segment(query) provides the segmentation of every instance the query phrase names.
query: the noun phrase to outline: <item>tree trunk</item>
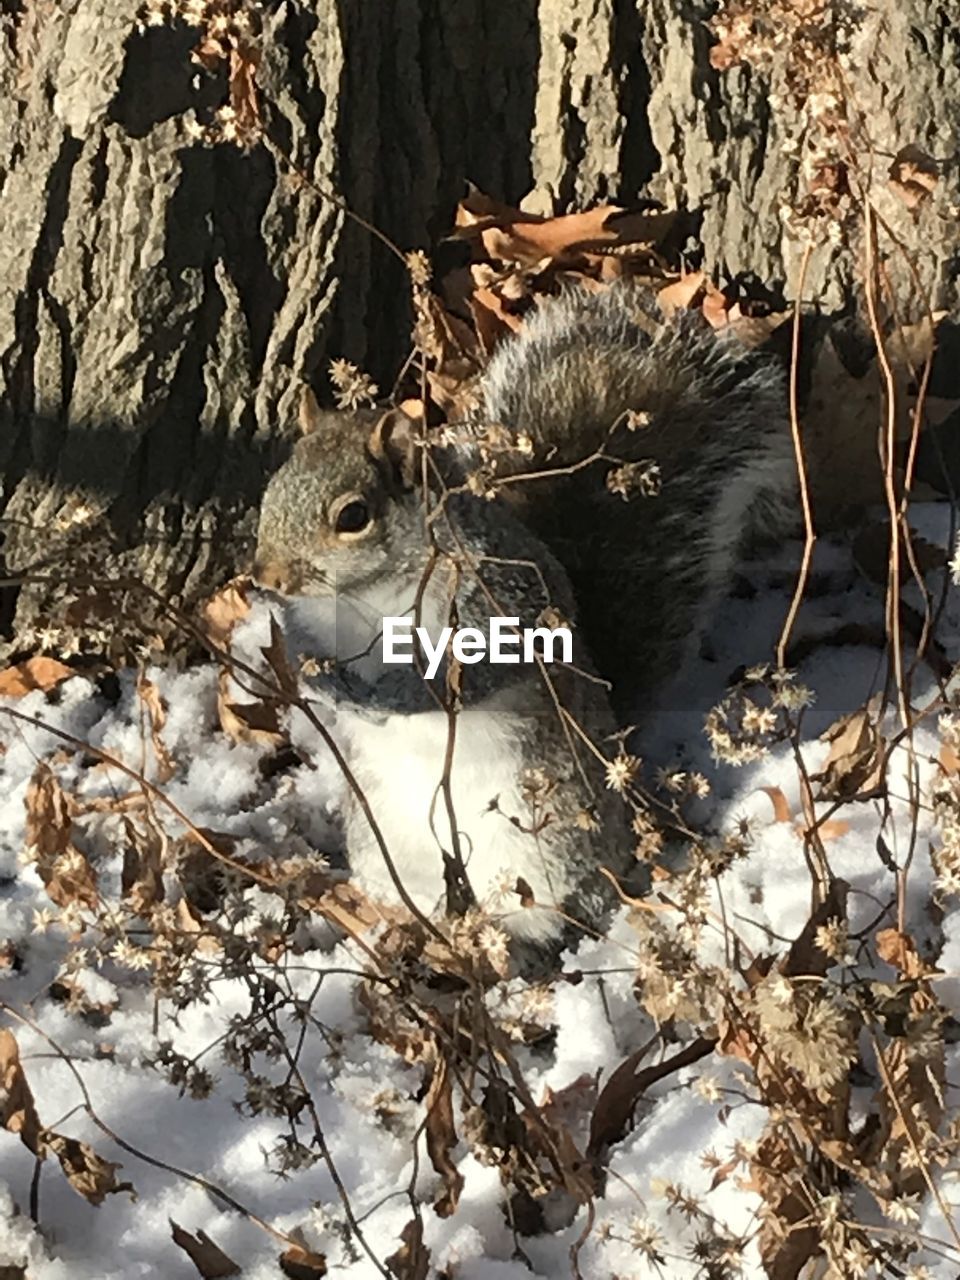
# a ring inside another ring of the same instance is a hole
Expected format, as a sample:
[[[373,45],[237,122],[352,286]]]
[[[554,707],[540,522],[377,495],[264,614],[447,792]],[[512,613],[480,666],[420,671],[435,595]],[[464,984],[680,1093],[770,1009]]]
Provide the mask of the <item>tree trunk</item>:
[[[242,10],[229,0],[206,5],[207,25],[188,26],[189,2],[157,26],[129,0],[0,0],[0,183],[5,229],[0,244],[0,460],[6,564],[11,572],[42,562],[41,575],[83,571],[94,577],[134,571],[159,590],[189,602],[240,566],[252,535],[259,492],[294,424],[293,405],[305,380],[323,390],[326,360],[347,355],[388,387],[408,350],[407,288],[400,260],[295,172],[301,171],[405,250],[435,244],[446,232],[466,178],[494,196],[548,213],[652,195],[691,212],[706,268],[793,296],[805,234],[814,240],[804,294],[835,311],[856,301],[865,243],[853,218],[831,239],[823,219],[796,227],[784,215],[812,197],[842,204],[844,183],[870,199],[916,263],[891,250],[887,270],[898,287],[952,309],[956,301],[956,166],[941,174],[932,197],[913,210],[887,185],[891,159],[909,143],[941,161],[953,154],[960,129],[960,39],[945,7],[930,0],[881,0],[849,30],[813,17],[787,48],[752,49],[721,71],[705,19],[715,6],[692,0],[293,0],[250,5],[258,100],[270,146],[211,145],[203,136],[230,95],[229,59],[191,58],[210,36],[209,13]],[[798,63],[808,31],[841,57],[849,172],[836,176],[837,131],[818,160],[827,90]],[[56,625],[61,616],[46,585],[7,590],[0,624],[23,645],[40,618]]]

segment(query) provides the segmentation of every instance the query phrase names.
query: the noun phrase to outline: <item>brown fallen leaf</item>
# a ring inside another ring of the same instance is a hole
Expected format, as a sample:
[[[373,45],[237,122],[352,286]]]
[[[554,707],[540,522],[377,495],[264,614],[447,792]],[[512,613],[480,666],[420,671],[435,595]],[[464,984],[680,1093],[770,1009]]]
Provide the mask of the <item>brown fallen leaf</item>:
[[[396,1280],[428,1280],[430,1261],[430,1252],[423,1243],[423,1228],[422,1221],[415,1217],[406,1224],[401,1233],[401,1247],[386,1259],[386,1265]]]
[[[727,328],[745,348],[753,350],[761,347],[768,342],[772,334],[784,324],[792,320],[792,312],[770,312],[764,315],[742,315],[739,307],[736,303],[728,314]]]
[[[92,1205],[100,1205],[107,1195],[128,1192],[135,1201],[136,1195],[131,1182],[117,1182],[115,1171],[123,1165],[102,1158],[88,1143],[47,1130],[42,1135],[41,1155],[51,1151],[56,1156],[70,1185]]]
[[[646,1050],[639,1050],[629,1056],[614,1070],[601,1090],[592,1114],[587,1156],[595,1156],[622,1138],[627,1131],[637,1103],[645,1090],[663,1078],[706,1057],[716,1046],[716,1039],[700,1037],[666,1060],[644,1069],[638,1069]]]
[[[821,784],[821,796],[840,799],[863,798],[875,794],[884,784],[886,742],[877,724],[880,707],[880,694],[873,696],[866,706],[849,715],[840,718],[821,735],[821,740],[831,743],[827,759],[819,772],[811,776]]]
[[[234,121],[241,140],[254,137],[259,129],[261,121],[258,93],[255,79],[260,57],[259,51],[252,42],[246,41],[233,45],[230,51],[229,64],[229,82],[230,104],[234,114]]]
[[[166,838],[160,827],[149,819],[142,825],[124,814],[122,819],[126,842],[124,846],[121,879],[121,892],[138,915],[149,916],[154,906],[164,900],[163,866]]]
[[[779,823],[791,822],[793,817],[789,803],[781,789],[775,786],[764,786],[760,788],[770,798],[774,812],[774,822]]]
[[[952,745],[944,741],[940,746],[938,761],[941,769],[947,776],[953,776],[960,772],[960,755]]]
[[[585,212],[558,216],[539,223],[525,222],[516,224],[491,226],[479,233],[483,247],[489,258],[538,269],[545,259],[555,261],[580,256],[591,251],[608,250],[616,246],[638,246],[652,248],[663,240],[675,224],[677,215],[672,211],[639,212],[612,205],[601,205]]]
[[[589,1073],[583,1073],[567,1085],[557,1090],[546,1086],[539,1105],[539,1113],[548,1124],[570,1130],[578,1129],[583,1118],[588,1115],[592,1115],[598,1096],[598,1084],[597,1077]]]
[[[157,777],[161,783],[169,781],[175,771],[175,765],[161,734],[166,722],[167,709],[156,685],[146,677],[141,669],[138,673],[136,692],[149,718],[151,739],[157,764]]]
[[[325,1255],[314,1251],[302,1245],[292,1245],[280,1255],[279,1264],[281,1272],[290,1280],[320,1280],[328,1274],[328,1270]]]
[[[250,584],[247,578],[237,578],[228,583],[207,600],[201,611],[201,624],[204,632],[211,643],[222,649],[228,648],[234,627],[248,615],[251,608],[248,595]]]
[[[66,851],[70,846],[73,824],[73,804],[48,763],[41,761],[35,770],[30,782],[25,800],[26,818],[26,844],[28,848],[34,850],[39,862],[51,862]]]
[[[119,1006],[119,996],[99,1001],[91,997],[84,989],[81,983],[64,973],[52,981],[46,990],[52,1002],[65,1004],[70,1013],[78,1016],[90,1026],[101,1028],[109,1023],[112,1015]]]
[[[731,301],[707,278],[704,295],[700,304],[700,311],[710,326],[715,330],[725,329],[730,323]]]
[[[509,225],[522,222],[539,223],[544,221],[542,216],[525,212],[516,207],[495,200],[469,183],[468,193],[458,206],[455,217],[455,235],[461,238],[467,237],[486,227],[496,225]]]
[[[917,979],[924,978],[941,971],[924,961],[918,952],[911,936],[894,928],[888,928],[877,933],[876,938],[877,953],[880,958],[897,969],[908,979]]]
[[[707,285],[707,277],[703,271],[683,274],[676,280],[657,291],[657,302],[661,311],[666,318],[672,317],[676,311],[693,308],[705,292]]]
[[[827,819],[817,824],[816,829],[820,839],[824,842],[839,838],[848,833],[851,829],[849,821],[841,819]],[[806,828],[799,824],[796,832],[802,837],[806,835]]]
[[[201,1228],[193,1235],[170,1218],[171,1233],[174,1243],[187,1254],[204,1280],[216,1280],[220,1277],[239,1275],[242,1269],[212,1241]]]
[[[937,310],[923,315],[917,322],[897,325],[885,338],[884,347],[887,358],[898,370],[916,377],[935,354],[938,326],[950,313],[945,310]]]
[[[334,882],[329,874],[321,871],[316,873],[304,886],[302,895],[297,903],[306,910],[315,911],[343,929],[352,937],[357,937],[372,927],[385,921],[396,923],[412,920],[405,907],[379,903],[369,897],[357,886],[349,882]]]
[[[427,1150],[433,1167],[443,1179],[444,1191],[435,1202],[434,1209],[439,1217],[448,1217],[455,1211],[464,1185],[464,1179],[453,1162],[452,1154],[458,1143],[453,1111],[452,1082],[446,1059],[442,1057],[435,1064],[429,1090],[426,1099],[426,1117],[425,1126]]]
[[[513,891],[520,898],[520,906],[526,909],[536,906],[536,899],[533,889],[523,877],[518,877],[514,886]]]
[[[212,926],[208,925],[184,896],[178,900],[175,910],[177,927],[187,934],[200,935],[196,944],[198,952],[207,955],[219,955],[222,950],[222,943],[213,931]]]
[[[39,1154],[41,1127],[32,1095],[20,1062],[18,1044],[12,1032],[7,1029],[0,1029],[0,1123],[10,1132],[19,1135],[22,1143],[35,1155]]]
[[[492,288],[481,287],[475,290],[469,301],[470,309],[484,355],[489,356],[495,348],[504,338],[517,331],[522,327],[522,317],[509,311],[505,306],[500,292]]]
[[[0,697],[19,698],[38,689],[47,692],[78,673],[53,657],[35,656],[0,671]]]
[[[41,761],[35,770],[25,797],[27,846],[35,855],[37,870],[52,901],[61,907],[76,903],[92,908],[97,905],[98,897],[96,873],[84,854],[73,843],[73,801],[67,795],[50,766]]]
[[[275,615],[271,612],[270,623],[270,638],[267,646],[262,647],[260,651],[280,690],[285,697],[292,700],[298,696],[299,690],[298,679],[291,666],[289,661],[284,633]]]
[[[98,882],[95,870],[85,855],[77,847],[72,846],[48,868],[38,868],[44,881],[47,894],[57,906],[64,907],[77,904],[93,910],[99,904]]]
[[[277,748],[287,740],[280,726],[281,704],[278,699],[265,695],[261,700],[240,702],[236,700],[232,678],[228,668],[222,667],[218,674],[218,688],[217,705],[219,722],[224,733],[234,741],[262,745]]]

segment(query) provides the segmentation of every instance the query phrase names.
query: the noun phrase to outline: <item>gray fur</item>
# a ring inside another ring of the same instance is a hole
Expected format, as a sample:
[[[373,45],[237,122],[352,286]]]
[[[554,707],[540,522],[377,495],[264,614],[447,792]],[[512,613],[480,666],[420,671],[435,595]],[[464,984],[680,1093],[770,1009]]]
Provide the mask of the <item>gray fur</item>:
[[[694,646],[726,590],[744,542],[755,527],[774,534],[796,519],[795,471],[782,373],[772,361],[747,350],[733,337],[712,332],[697,314],[682,312],[666,324],[651,317],[647,295],[624,285],[595,296],[576,291],[544,306],[492,359],[484,377],[485,418],[531,436],[541,462],[515,464],[526,468],[570,466],[600,447],[624,460],[653,460],[659,465],[663,488],[659,496],[625,499],[608,491],[604,482],[612,464],[600,461],[566,478],[546,478],[521,485],[522,519],[551,547],[571,579],[589,649],[600,671],[613,682],[617,707],[636,717],[644,699]],[[608,432],[628,409],[650,414],[651,425],[633,432],[623,423],[607,441]]]
[[[475,436],[494,421],[533,439],[534,458],[498,454],[498,476],[543,469],[544,476],[511,484],[497,501],[459,491],[427,523],[422,495],[411,482],[420,457],[374,429],[375,414],[326,414],[270,483],[262,507],[257,556],[262,581],[289,596],[308,598],[334,593],[376,626],[379,614],[408,612],[419,597],[423,622],[433,627],[450,621],[485,629],[492,614],[517,616],[530,627],[548,604],[575,622],[574,670],[522,666],[482,663],[464,669],[456,764],[482,788],[485,744],[504,812],[522,818],[520,778],[525,770],[543,768],[555,783],[547,805],[552,819],[538,834],[525,836],[501,814],[482,813],[484,796],[468,794],[458,818],[474,890],[482,898],[504,866],[534,886],[538,901],[561,907],[596,928],[613,895],[598,866],[624,872],[632,858],[626,806],[603,786],[602,770],[557,714],[558,701],[606,755],[615,721],[606,687],[592,673],[611,679],[621,709],[651,691],[700,631],[727,584],[743,537],[763,506],[778,507],[791,489],[792,467],[782,381],[771,365],[685,316],[667,324],[653,323],[642,295],[623,286],[595,297],[573,292],[547,305],[493,357],[483,381],[485,406],[471,425]],[[367,657],[326,693],[358,708],[347,754],[390,843],[395,840],[400,876],[421,879],[450,844],[450,830],[434,838],[426,818],[394,817],[407,803],[403,777],[443,750],[448,726],[416,668],[381,665]],[[576,464],[599,448],[624,460],[655,459],[662,473],[662,493],[625,502],[606,488],[607,460],[559,477],[548,471]],[[347,813],[348,853],[354,875],[374,893],[391,893],[379,850],[358,805]],[[556,915],[514,907],[503,916],[506,928],[539,946],[558,946],[564,930]],[[364,533],[344,539],[331,530],[332,515],[344,494],[361,495],[375,517]],[[478,454],[470,445],[436,454],[450,481],[465,478]],[[628,409],[650,414],[650,425],[638,432],[614,425]],[[427,876],[419,904],[431,911],[437,881]],[[599,825],[590,831],[578,819],[592,803]],[[410,753],[409,759],[387,760],[387,748]]]

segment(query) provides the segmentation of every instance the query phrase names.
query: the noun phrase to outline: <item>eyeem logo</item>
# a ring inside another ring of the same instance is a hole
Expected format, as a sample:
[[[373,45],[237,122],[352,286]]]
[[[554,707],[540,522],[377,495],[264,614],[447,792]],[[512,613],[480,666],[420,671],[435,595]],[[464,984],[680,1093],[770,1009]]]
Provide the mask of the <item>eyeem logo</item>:
[[[414,640],[418,641],[426,658],[425,679],[434,679],[448,645],[455,658],[463,664],[473,664],[485,661],[505,664],[534,663],[539,656],[545,662],[555,662],[555,647],[560,644],[560,662],[571,663],[573,646],[571,630],[566,627],[549,628],[541,627],[519,629],[519,617],[491,617],[489,627],[489,640],[481,629],[469,627],[455,629],[449,626],[442,628],[435,646],[427,629],[413,624],[409,617],[383,617],[383,662],[389,663],[412,664]]]

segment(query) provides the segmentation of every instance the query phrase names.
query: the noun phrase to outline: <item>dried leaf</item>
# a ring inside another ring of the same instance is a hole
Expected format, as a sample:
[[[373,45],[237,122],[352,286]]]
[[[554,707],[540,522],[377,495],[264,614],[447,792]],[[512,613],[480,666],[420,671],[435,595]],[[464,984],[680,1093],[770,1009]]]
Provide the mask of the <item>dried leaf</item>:
[[[842,819],[828,819],[819,823],[816,828],[819,837],[822,842],[828,842],[846,835],[851,829],[850,823]],[[796,832],[802,837],[806,836],[806,828],[799,824]]]
[[[600,1092],[592,1115],[587,1155],[596,1155],[620,1139],[627,1130],[637,1102],[647,1088],[666,1076],[703,1058],[713,1051],[717,1043],[715,1039],[701,1037],[664,1061],[642,1070],[637,1070],[646,1050],[642,1048],[629,1056],[614,1070]]]
[[[955,748],[948,743],[944,742],[940,745],[939,757],[938,758],[940,767],[946,775],[953,776],[960,772],[960,757]]]
[[[539,1107],[540,1116],[549,1124],[558,1128],[578,1129],[582,1119],[593,1114],[598,1096],[598,1077],[589,1073],[583,1073],[566,1086],[556,1091],[546,1085]]]
[[[328,1270],[325,1255],[309,1249],[301,1245],[292,1245],[280,1255],[279,1264],[281,1272],[291,1280],[320,1280],[328,1274]]]
[[[166,722],[166,707],[154,682],[150,682],[140,670],[137,681],[137,693],[147,713],[150,723],[151,738],[156,759],[158,780],[162,783],[170,780],[175,770],[175,765],[162,737],[162,731]]]
[[[877,955],[887,963],[897,968],[907,979],[918,979],[939,972],[936,967],[928,964],[921,958],[910,935],[893,928],[889,928],[876,933]]]
[[[148,819],[143,827],[124,814],[123,824],[127,842],[124,848],[121,882],[121,892],[129,901],[133,910],[139,915],[148,917],[153,907],[164,900],[164,887],[162,870],[166,839],[164,834],[155,822]]]
[[[261,649],[261,653],[276,681],[277,685],[286,698],[293,700],[299,696],[299,685],[297,677],[290,666],[284,633],[275,615],[271,612],[270,623],[270,637],[269,644]]]
[[[742,970],[742,976],[749,987],[753,988],[765,979],[770,972],[776,960],[776,956],[767,954],[758,954],[753,957],[746,968]]]
[[[252,135],[259,130],[261,121],[258,95],[255,78],[260,55],[253,43],[245,42],[241,45],[234,45],[230,50],[229,83],[230,103],[241,138]]]
[[[223,667],[218,674],[218,692],[217,705],[219,722],[224,733],[235,741],[263,745],[276,748],[285,743],[286,737],[280,726],[280,712],[282,704],[276,699],[266,695],[259,701],[236,702],[233,683],[229,670]]]
[[[64,907],[77,904],[92,910],[97,907],[99,900],[97,874],[89,861],[79,849],[72,847],[58,858],[48,872],[41,870],[48,896],[57,906]]]
[[[772,803],[774,811],[774,821],[778,823],[791,822],[793,817],[789,803],[781,789],[774,786],[762,786],[761,790],[768,795]]]
[[[671,211],[638,212],[611,205],[603,205],[582,213],[564,215],[536,223],[528,222],[491,226],[481,232],[480,237],[486,254],[493,259],[539,269],[544,262],[576,257],[588,252],[627,246],[641,246],[649,249],[660,243],[674,226],[677,214]]]
[[[790,1190],[785,1176],[796,1164],[791,1144],[785,1132],[769,1125],[751,1165],[753,1180],[750,1188],[760,1197],[766,1208],[757,1241],[764,1274],[770,1280],[799,1280],[811,1260],[821,1255],[820,1234],[816,1227],[803,1225],[810,1217],[808,1200],[804,1190]]]
[[[821,740],[831,744],[827,759],[820,772],[811,776],[821,783],[821,795],[841,799],[873,795],[884,785],[886,743],[876,722],[880,706],[879,695],[875,695],[866,706],[851,714],[840,718],[821,735]]]
[[[413,1218],[406,1224],[401,1233],[402,1246],[386,1259],[386,1265],[396,1280],[428,1280],[430,1261],[430,1253],[423,1242],[423,1228],[421,1219]]]
[[[325,872],[319,872],[304,888],[303,896],[297,901],[306,909],[316,911],[344,930],[352,937],[357,937],[384,920],[396,923],[410,920],[410,913],[401,906],[392,906],[377,902],[370,898],[357,886],[348,882],[333,882]]]
[[[187,1254],[204,1280],[215,1280],[220,1277],[239,1275],[241,1271],[240,1267],[211,1240],[201,1228],[195,1235],[182,1228],[174,1220],[170,1219],[171,1232],[174,1243]]]
[[[458,206],[455,218],[456,235],[463,237],[492,225],[507,225],[524,222],[531,223],[540,223],[545,220],[539,215],[526,213],[518,208],[496,201],[470,184],[468,194]]]
[[[119,1163],[108,1161],[99,1156],[89,1144],[51,1131],[44,1131],[42,1138],[42,1155],[52,1151],[57,1157],[70,1185],[91,1204],[99,1206],[107,1195],[128,1191],[132,1199],[136,1198],[132,1184],[128,1182],[117,1183],[115,1171],[123,1166]]]
[[[744,347],[751,350],[764,346],[775,332],[784,324],[792,320],[792,312],[771,312],[765,315],[753,316],[740,314],[739,308],[736,304],[731,310],[728,316],[727,330],[731,332]]]
[[[48,995],[52,1001],[65,1003],[69,1011],[80,1016],[88,1025],[98,1028],[102,1028],[110,1023],[111,1016],[119,1006],[119,997],[115,996],[108,1000],[98,1001],[92,998],[78,981],[63,974],[52,981],[48,989]]]
[[[25,797],[26,819],[26,845],[35,851],[38,861],[42,865],[50,864],[69,848],[73,827],[70,801],[49,765],[41,761],[34,772]]]
[[[530,908],[536,906],[536,899],[533,889],[525,879],[518,877],[514,887],[513,892],[517,894],[520,899],[520,905],[524,908]]]
[[[9,1132],[19,1134],[22,1143],[34,1154],[39,1154],[41,1127],[31,1092],[21,1065],[16,1037],[7,1029],[0,1029],[0,1121]]]
[[[47,692],[62,682],[77,674],[73,669],[53,658],[42,656],[36,656],[6,668],[0,672],[0,697],[19,698],[38,689]]]
[[[469,300],[469,306],[480,343],[484,355],[489,356],[502,339],[519,330],[522,326],[522,317],[506,309],[501,294],[492,288],[477,288]]]
[[[427,1150],[433,1167],[442,1177],[445,1190],[433,1205],[439,1217],[448,1217],[455,1211],[465,1181],[453,1162],[452,1155],[458,1141],[453,1113],[452,1082],[446,1060],[442,1057],[435,1065],[426,1101],[426,1119],[425,1126]]]
[[[678,310],[690,309],[697,305],[706,288],[707,280],[704,272],[698,271],[681,275],[677,280],[657,291],[657,302],[664,317],[669,318]]]
[[[196,944],[197,951],[203,955],[218,955],[222,950],[222,945],[219,939],[199,913],[185,898],[179,898],[175,910],[177,926],[185,933],[200,935]]]
[[[75,903],[92,908],[97,905],[98,897],[96,873],[84,854],[72,842],[72,804],[48,764],[41,762],[36,768],[25,798],[27,846],[35,852],[38,872],[52,901],[62,907]]]
[[[729,323],[731,303],[724,294],[713,285],[711,281],[707,280],[705,291],[700,307],[701,312],[708,323],[715,330],[725,329]]]
[[[202,608],[201,615],[202,629],[211,643],[222,649],[228,648],[234,627],[248,615],[251,607],[248,599],[249,580],[245,578],[237,578],[228,583],[211,597]]]

